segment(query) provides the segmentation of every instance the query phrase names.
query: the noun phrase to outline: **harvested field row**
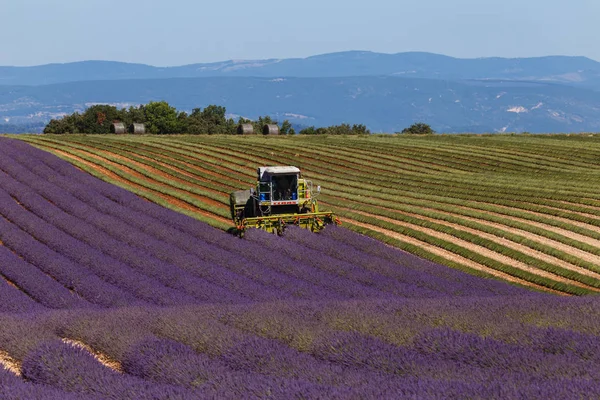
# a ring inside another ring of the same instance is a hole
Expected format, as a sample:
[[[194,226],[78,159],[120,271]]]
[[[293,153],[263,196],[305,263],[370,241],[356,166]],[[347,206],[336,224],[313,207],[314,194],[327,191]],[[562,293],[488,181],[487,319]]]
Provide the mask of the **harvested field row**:
[[[50,151],[75,164],[84,170],[135,193],[152,201],[156,201],[157,197],[162,200],[160,204],[177,211],[196,216],[204,216],[206,221],[211,221],[215,226],[229,224],[229,220],[225,218],[226,212],[215,213],[207,210],[206,204],[224,210],[228,208],[222,203],[217,203],[207,198],[191,194],[185,191],[178,190],[142,175],[133,170],[89,153],[82,153],[78,154],[73,151],[67,151],[45,145],[40,147]],[[196,198],[198,201],[191,200]],[[153,187],[155,184],[158,188]]]
[[[348,222],[361,222],[351,217],[357,213],[374,217],[373,225],[385,229],[385,223],[407,224],[401,220],[409,217],[411,228],[444,239],[446,256],[454,251],[453,246],[466,247],[473,256],[462,259],[488,258],[505,266],[511,265],[538,277],[567,285],[567,292],[596,291],[600,286],[600,211],[600,187],[589,180],[577,187],[569,177],[575,173],[584,173],[588,176],[600,175],[585,160],[571,162],[566,158],[568,143],[563,141],[545,151],[535,140],[527,140],[528,146],[516,148],[492,138],[484,143],[480,138],[454,141],[443,138],[438,141],[419,138],[396,141],[366,138],[261,138],[205,136],[151,137],[85,136],[51,137],[24,137],[24,139],[52,151],[68,152],[72,159],[91,162],[129,185],[137,184],[139,190],[159,189],[164,201],[171,202],[193,200],[190,204],[220,224],[227,222],[227,197],[230,191],[253,186],[256,167],[260,165],[295,165],[324,188],[323,200],[335,210],[344,210],[343,204],[353,204],[352,213],[345,213]],[[595,154],[594,148],[588,149],[589,156],[580,156],[587,160]],[[526,160],[522,159],[524,154],[533,154]],[[424,243],[415,244],[425,250]]]
[[[276,300],[285,298],[304,299],[360,298],[435,295],[445,286],[433,290],[431,284],[421,278],[422,270],[401,274],[395,263],[369,258],[347,260],[342,253],[337,257],[320,255],[294,242],[293,238],[279,239],[272,235],[247,237],[246,241],[203,225],[191,225],[195,229],[189,234],[183,231],[194,221],[173,213],[163,217],[164,210],[79,171],[49,153],[41,151],[19,141],[9,141],[0,150],[1,190],[0,214],[5,222],[0,231],[5,245],[10,247],[8,266],[13,266],[12,273],[19,281],[14,281],[47,308],[88,308],[143,304],[166,306],[212,302],[229,303]],[[111,162],[102,167],[97,166],[104,160],[98,155],[61,145],[61,153],[84,168],[92,168],[96,175],[108,170],[122,179],[123,174],[130,178],[124,183],[136,190],[147,190],[148,184],[132,174],[125,174],[118,163]],[[287,242],[288,253],[274,257],[264,249],[269,247],[276,255],[283,241]],[[140,188],[130,185],[136,179],[140,181]],[[466,282],[463,276],[457,283],[462,285]],[[149,193],[148,198],[159,197],[154,193]]]
[[[205,192],[207,199],[253,183],[256,163],[280,163],[275,155],[231,153],[209,143],[220,138],[170,138],[163,144],[160,139],[108,136],[102,137],[33,137],[40,147],[60,153],[61,158],[16,139],[0,138],[0,399],[154,399],[324,398],[337,400],[371,398],[600,398],[600,314],[597,296],[565,296],[597,293],[596,269],[571,255],[552,249],[546,238],[556,233],[493,214],[495,204],[469,202],[416,192],[412,197],[387,193],[384,185],[363,188],[343,183],[344,168],[319,176],[319,166],[307,173],[318,184],[326,185],[319,202],[345,216],[346,227],[330,226],[317,234],[290,225],[282,236],[250,229],[243,240],[197,220],[206,218],[215,226],[222,224],[207,213],[214,207],[196,197]],[[184,210],[195,219],[153,203],[167,203],[167,197],[199,206],[197,211]],[[554,223],[566,232],[566,221],[503,209],[498,214]],[[580,244],[575,249],[594,254],[594,242],[581,243],[562,238],[555,245]],[[586,227],[572,225],[579,235],[596,240]],[[310,153],[306,163],[326,162],[321,153]],[[368,169],[362,179],[386,169]],[[128,190],[95,178],[118,182]],[[529,230],[545,233],[537,238]]]

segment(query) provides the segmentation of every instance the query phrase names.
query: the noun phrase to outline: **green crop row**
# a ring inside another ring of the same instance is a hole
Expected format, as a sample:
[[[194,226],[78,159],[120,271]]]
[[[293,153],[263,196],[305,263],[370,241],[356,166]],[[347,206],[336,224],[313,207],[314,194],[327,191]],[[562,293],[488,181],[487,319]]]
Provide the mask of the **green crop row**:
[[[87,164],[80,162],[76,162],[78,167],[100,178],[109,182],[125,188],[143,197],[150,199],[151,195],[153,201],[161,196],[150,193],[153,192],[173,197],[201,210],[221,217],[230,218],[226,209],[220,207],[216,207],[201,201],[191,196],[172,190],[167,190],[163,186],[152,183],[150,180],[140,179],[120,169],[89,156],[85,153],[74,149],[69,146],[65,146],[43,142],[35,142],[34,144],[43,149],[48,150],[59,150],[83,160],[94,164],[106,169],[128,182],[132,182],[132,185],[124,184],[116,179],[111,179],[91,168]],[[223,223],[217,220],[199,215],[195,217],[214,226],[225,227]],[[61,157],[64,159],[75,164],[76,161],[69,157]],[[162,205],[170,204],[162,198],[158,203]],[[135,185],[140,186],[149,191],[137,189]],[[181,208],[170,205],[169,208],[181,210]]]
[[[510,175],[486,175],[486,179],[482,182],[480,174],[454,174],[450,175],[430,174],[425,176],[413,174],[409,176],[397,175],[396,171],[390,170],[391,176],[385,176],[392,183],[400,183],[409,180],[417,180],[422,183],[441,184],[450,184],[454,187],[462,186],[468,189],[485,193],[491,191],[501,191],[505,193],[513,193],[534,198],[540,197],[540,190],[545,190],[543,194],[546,198],[555,197],[562,200],[575,198],[587,195],[598,195],[598,188],[594,187],[595,191],[589,192],[575,192],[562,189],[558,191],[556,187],[559,183],[554,183],[553,187],[545,188],[539,185],[530,189],[523,189],[523,182],[512,183],[516,176]],[[359,171],[366,169],[372,169],[378,162],[378,158],[373,156],[363,159],[357,157],[341,158],[336,154],[326,150],[318,149],[308,151],[304,148],[303,155],[313,158],[327,159],[328,164],[333,164]],[[287,150],[286,154],[290,156],[296,149],[280,146],[276,149],[281,156],[283,150]],[[225,149],[229,147],[240,148],[234,144],[222,147]],[[265,151],[268,147],[261,146]],[[259,144],[256,148],[262,148]],[[359,164],[354,166],[351,164]]]
[[[146,180],[136,179],[133,175],[126,172],[119,168],[114,168],[108,163],[104,162],[100,162],[96,159],[92,157],[86,157],[86,153],[95,155],[113,163],[125,167],[142,175],[151,182],[155,182],[170,187],[171,190],[166,190],[165,194],[169,193],[171,196],[174,192],[181,191],[196,195],[205,197],[220,203],[228,207],[228,200],[222,194],[216,194],[212,191],[204,190],[197,187],[183,184],[176,181],[160,175],[153,174],[146,169],[135,164],[113,156],[102,153],[95,148],[91,148],[88,146],[84,146],[71,142],[69,151],[79,150],[77,153],[73,152],[73,154],[95,163],[116,173],[122,177],[139,184]],[[181,195],[179,196],[173,196],[182,198],[188,196]],[[161,187],[155,184],[154,187]]]
[[[349,200],[339,201],[331,200],[329,196],[324,196],[324,200],[329,204],[348,207],[354,209],[394,219],[398,219],[399,212],[411,213],[414,217],[422,216],[431,219],[442,221],[472,229],[497,236],[528,247],[532,249],[546,254],[569,263],[573,265],[587,269],[594,272],[600,273],[600,265],[591,263],[580,258],[556,249],[507,230],[493,227],[481,222],[476,222],[455,216],[455,215],[426,210],[417,207],[400,205],[394,210],[385,209],[375,206],[365,206],[364,204]]]
[[[338,177],[348,184],[355,183],[354,187],[360,187],[376,191],[376,187],[380,187],[390,193],[399,194],[409,191],[434,194],[439,192],[442,187],[446,198],[451,194],[460,199],[474,199],[478,201],[505,205],[511,207],[521,208],[576,220],[590,224],[589,218],[568,212],[545,207],[549,203],[556,208],[563,207],[576,212],[592,212],[600,214],[600,210],[591,210],[574,205],[553,202],[544,197],[534,197],[528,198],[523,201],[515,201],[514,197],[502,195],[490,196],[489,193],[479,196],[471,193],[450,189],[452,182],[439,181],[436,186],[428,185],[413,184],[406,181],[398,183],[371,184],[378,179],[369,174],[364,173],[359,177],[351,178],[347,171],[339,172],[343,165],[338,164],[338,168],[331,167],[329,162],[321,161],[317,158],[311,158],[302,162],[308,166],[304,170],[312,172],[318,172],[321,176],[329,178]],[[295,161],[294,157],[280,155],[277,159],[291,163]],[[249,155],[244,149],[237,149],[237,156],[241,158],[240,154]],[[235,146],[233,146],[228,150],[230,155]],[[535,199],[540,203],[528,203]],[[222,152],[228,151],[222,148]],[[252,159],[250,156],[245,159]]]
[[[587,275],[542,261],[522,252],[505,246],[493,241],[473,234],[460,229],[437,223],[428,221],[397,213],[392,214],[394,220],[409,224],[417,229],[420,227],[436,231],[456,238],[461,240],[503,255],[537,269],[543,270],[556,275],[585,284],[589,286],[600,288],[600,281]],[[337,204],[333,201],[332,206],[340,206],[354,210],[364,211],[369,209],[358,205],[349,205],[345,203]],[[380,221],[377,225],[381,226],[388,223],[373,216],[374,219]],[[470,254],[478,254],[475,250]],[[354,215],[363,215],[354,213]]]
[[[383,228],[430,244],[452,252],[480,264],[530,282],[556,290],[571,294],[582,295],[595,293],[594,291],[568,284],[556,281],[507,265],[473,252],[458,245],[423,233],[419,231],[378,220],[377,219],[349,212],[341,212],[340,214],[348,217],[356,221],[379,226]]]
[[[600,288],[600,281],[588,275],[541,260],[534,255],[540,252],[577,267],[600,273],[600,265],[578,257],[577,250],[600,256],[599,248],[554,231],[551,227],[600,240],[600,217],[600,196],[598,161],[594,157],[600,154],[600,141],[554,139],[548,140],[526,137],[418,137],[412,138],[364,137],[335,138],[329,137],[251,137],[193,136],[147,137],[103,135],[91,136],[76,135],[59,137],[46,135],[22,138],[46,149],[62,151],[79,159],[63,158],[98,177],[123,187],[154,202],[185,213],[224,230],[230,226],[217,217],[228,218],[227,197],[229,192],[254,184],[256,168],[261,165],[294,165],[300,167],[305,176],[324,186],[322,200],[347,219],[349,227],[428,259],[483,276],[489,275],[431,253],[423,248],[353,224],[352,220],[412,237],[485,266],[542,286],[572,294],[589,294]],[[591,289],[543,277],[485,256],[484,249],[587,286]],[[573,247],[576,251],[560,250],[535,239],[526,237],[524,231]],[[474,231],[496,236],[532,249],[532,253],[479,236]],[[182,201],[215,218],[173,206],[162,195]],[[119,177],[113,180],[84,162],[100,166]],[[458,243],[473,243],[483,252],[468,249]],[[457,241],[439,239],[434,232],[455,237]],[[204,201],[198,196],[218,202],[220,207]],[[584,222],[589,228],[567,222]],[[547,230],[532,223],[548,225]],[[381,218],[388,218],[399,223],[389,222]]]

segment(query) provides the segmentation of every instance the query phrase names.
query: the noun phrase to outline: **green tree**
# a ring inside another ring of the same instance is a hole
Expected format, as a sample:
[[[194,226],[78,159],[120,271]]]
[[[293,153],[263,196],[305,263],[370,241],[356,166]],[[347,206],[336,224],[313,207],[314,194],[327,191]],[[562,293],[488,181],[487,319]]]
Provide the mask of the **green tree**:
[[[317,128],[314,127],[314,126],[310,126],[301,130],[300,130],[299,134],[304,135],[323,135],[328,133],[328,129],[323,127]]]
[[[43,133],[50,134],[59,134],[78,133],[82,133],[81,127],[82,123],[81,124],[82,116],[77,112],[70,115],[67,115],[59,119],[52,119],[46,126],[43,131]]]
[[[202,111],[200,108],[194,108],[188,117],[188,122],[187,133],[192,134],[207,134],[207,126],[203,118]]]
[[[407,134],[433,134],[436,132],[427,124],[422,122],[418,122],[413,124],[409,127],[402,130],[402,133]]]
[[[115,106],[109,105],[93,105],[85,110],[78,121],[76,123],[77,133],[98,134],[106,134],[110,133],[110,127],[112,123],[121,121],[122,114]]]
[[[268,124],[277,124],[277,121],[273,120],[270,116],[260,116],[257,120],[253,122],[254,128],[254,132],[257,133],[262,133],[263,129],[264,126]]]
[[[222,106],[208,105],[202,112],[202,117],[209,125],[218,126],[222,126],[226,124],[226,108]]]
[[[187,113],[185,112],[180,112],[177,116],[177,128],[175,132],[173,133],[187,133],[189,129],[189,123],[190,121]]]
[[[67,125],[64,120],[64,118],[60,119],[51,119],[47,125],[45,127],[43,131],[44,134],[62,134],[71,133],[67,129]]]
[[[130,106],[128,110],[123,109],[122,111],[123,115],[122,120],[128,126],[134,123],[146,123],[145,110],[145,105],[141,105],[138,107]]]
[[[284,120],[281,125],[280,132],[281,134],[286,135],[291,134],[295,134],[295,132],[291,124],[288,120]]]
[[[179,127],[178,114],[176,109],[168,104],[166,101],[161,101],[157,102],[151,102],[146,106],[144,108],[144,112],[146,123],[146,128],[150,133],[157,134],[166,134],[179,133]]]
[[[361,124],[354,124],[352,127],[352,134],[365,135],[371,134],[371,132],[365,125]]]

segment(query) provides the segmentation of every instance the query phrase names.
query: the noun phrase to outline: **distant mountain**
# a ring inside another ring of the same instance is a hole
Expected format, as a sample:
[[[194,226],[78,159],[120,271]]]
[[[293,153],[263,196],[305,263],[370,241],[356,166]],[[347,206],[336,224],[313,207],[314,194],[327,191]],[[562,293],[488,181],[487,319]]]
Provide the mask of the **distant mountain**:
[[[397,76],[359,77],[293,78],[264,78],[236,77],[118,80],[75,82],[38,86],[0,86],[0,116],[8,123],[27,116],[45,119],[83,109],[94,103],[108,103],[123,106],[145,103],[155,100],[165,100],[181,110],[216,104],[225,106],[230,113],[251,118],[268,114],[281,120],[288,119],[296,124],[322,126],[345,122],[365,124],[375,132],[396,132],[416,121],[424,121],[440,132],[503,132],[507,131],[558,132],[600,131],[600,93],[592,90],[552,83],[502,80],[454,80],[403,78]]]
[[[123,107],[165,99],[182,111],[213,104],[226,106],[231,115],[254,118],[260,115],[270,115],[280,120],[288,119],[297,126],[323,126],[345,122],[365,124],[375,132],[395,132],[417,121],[427,122],[440,132],[503,132],[507,131],[554,132],[600,131],[600,63],[584,57],[493,58],[463,59],[421,52],[387,54],[359,51],[319,55],[307,58],[228,61],[165,68],[107,61],[89,61],[28,67],[0,67],[0,130],[25,130],[54,118],[99,103],[108,103]]]
[[[480,79],[503,79],[554,82],[596,89],[600,89],[600,63],[584,57],[557,56],[530,58],[492,58],[462,59],[428,53],[416,52],[388,54],[360,51],[353,51],[320,55],[306,58],[228,61],[172,67],[155,67],[146,65],[104,61],[90,61],[62,64],[54,64],[30,67],[0,67],[0,85],[40,85],[80,81],[102,80],[156,79],[206,77],[339,77],[362,76],[395,76],[417,78],[451,80]]]

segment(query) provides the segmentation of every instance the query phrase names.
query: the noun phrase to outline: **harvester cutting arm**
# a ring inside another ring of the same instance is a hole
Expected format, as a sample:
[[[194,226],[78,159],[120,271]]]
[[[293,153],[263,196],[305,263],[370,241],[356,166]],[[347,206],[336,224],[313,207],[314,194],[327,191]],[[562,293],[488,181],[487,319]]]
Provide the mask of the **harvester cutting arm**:
[[[340,225],[341,221],[335,216],[333,212],[317,212],[315,213],[294,214],[265,216],[250,218],[246,218],[240,221],[240,225],[237,226],[238,232],[243,232],[249,228],[255,228],[264,230],[270,232],[277,233],[281,235],[287,225],[292,225],[307,229],[316,232],[320,231],[326,224],[335,224]]]

